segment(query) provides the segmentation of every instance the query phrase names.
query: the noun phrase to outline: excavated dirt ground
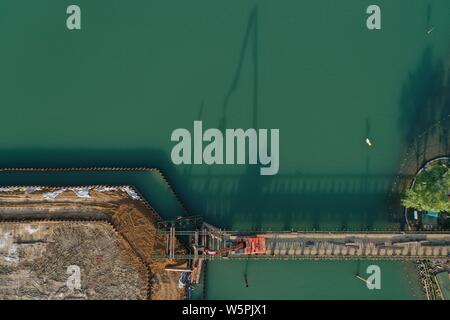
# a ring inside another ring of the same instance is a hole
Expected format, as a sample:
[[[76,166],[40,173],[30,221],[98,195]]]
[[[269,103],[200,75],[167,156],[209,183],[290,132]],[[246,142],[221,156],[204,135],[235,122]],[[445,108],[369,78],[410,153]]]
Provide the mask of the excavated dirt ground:
[[[71,241],[70,231],[74,222],[69,223],[71,227],[66,230],[68,224],[60,221],[67,220],[103,220],[111,222],[111,228],[117,232],[117,237],[124,239],[119,251],[124,251],[123,257],[128,257],[128,268],[131,261],[140,260],[147,268],[147,274],[150,282],[148,295],[149,299],[185,299],[185,290],[178,288],[178,273],[164,271],[166,265],[180,263],[180,261],[165,259],[153,259],[152,255],[165,254],[166,236],[158,232],[156,225],[160,218],[156,212],[136,195],[130,187],[91,187],[74,190],[67,188],[41,188],[11,187],[9,188],[0,188],[0,221],[25,220],[21,227],[28,228],[37,224],[36,220],[52,221],[60,227],[51,229],[59,234],[59,239],[52,244],[57,243],[62,247],[70,245]],[[40,260],[40,267],[34,263],[24,264],[21,275],[27,278],[27,272],[34,270],[41,270],[42,279],[46,279],[44,268],[53,269],[59,254],[52,255],[47,253],[46,260]],[[118,295],[117,288],[111,283],[111,293],[105,286],[101,297],[138,299],[142,297],[142,287],[136,287],[134,292],[131,287],[123,292],[123,296]],[[91,221],[78,222],[86,232],[81,232],[80,228],[76,228],[80,239],[94,239],[87,230],[95,231],[99,222]],[[78,250],[83,252],[79,257],[90,257],[86,251],[98,252],[102,247],[96,241],[81,240],[84,246]],[[9,232],[5,228],[10,222],[0,223],[0,238]],[[183,247],[178,242],[176,252],[180,254],[185,252]],[[114,265],[110,268],[116,268],[126,271],[126,267]],[[0,298],[4,289],[0,281]],[[0,251],[0,260],[6,255]],[[124,285],[132,282],[124,279]],[[94,296],[86,296],[85,298],[101,298]],[[47,298],[56,298],[56,296],[47,296],[43,295]],[[67,277],[65,268],[62,274]],[[29,298],[24,292],[23,298]],[[110,240],[112,247],[115,241]],[[122,241],[115,240],[119,245]],[[89,262],[85,260],[87,267]]]
[[[148,281],[147,268],[132,251],[127,242],[121,237],[116,232],[110,224],[102,222],[38,222],[34,223],[6,223],[0,224],[0,299],[145,299],[147,295]],[[75,285],[73,276],[74,268],[79,268],[79,286]]]

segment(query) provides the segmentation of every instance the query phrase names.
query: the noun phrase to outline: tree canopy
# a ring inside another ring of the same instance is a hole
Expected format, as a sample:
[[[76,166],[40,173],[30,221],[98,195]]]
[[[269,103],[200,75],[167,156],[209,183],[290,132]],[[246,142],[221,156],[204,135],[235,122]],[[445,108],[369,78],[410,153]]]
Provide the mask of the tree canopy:
[[[434,165],[430,168],[421,172],[417,177],[414,186],[406,192],[406,196],[402,201],[403,205],[408,208],[414,208],[423,211],[450,212],[450,205],[448,199],[448,194],[450,183],[450,169],[444,165],[440,164],[438,165]]]

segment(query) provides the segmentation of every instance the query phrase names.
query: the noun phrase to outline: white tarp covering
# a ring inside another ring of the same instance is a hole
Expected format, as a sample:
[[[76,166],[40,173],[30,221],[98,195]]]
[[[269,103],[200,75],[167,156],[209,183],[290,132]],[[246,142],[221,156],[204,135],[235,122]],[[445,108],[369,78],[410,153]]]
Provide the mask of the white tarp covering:
[[[88,187],[81,187],[77,188],[73,188],[71,189],[78,197],[83,198],[90,198],[89,189]]]
[[[126,187],[122,187],[121,190],[125,192],[134,200],[139,200],[140,198],[140,197],[131,187],[127,186]]]
[[[48,192],[43,194],[44,199],[54,199],[59,195],[65,191],[67,190],[65,189],[59,189],[57,190],[52,192]]]

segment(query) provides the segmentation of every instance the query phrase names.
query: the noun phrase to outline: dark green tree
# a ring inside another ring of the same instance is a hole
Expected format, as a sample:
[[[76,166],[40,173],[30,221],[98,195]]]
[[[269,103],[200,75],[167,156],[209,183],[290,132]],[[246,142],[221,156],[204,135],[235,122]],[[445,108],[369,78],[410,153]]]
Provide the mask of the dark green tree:
[[[407,191],[405,197],[402,201],[403,205],[408,208],[414,208],[423,211],[450,212],[450,204],[448,200],[448,194],[450,183],[450,170],[446,165],[439,164],[421,172],[417,177],[413,188]]]

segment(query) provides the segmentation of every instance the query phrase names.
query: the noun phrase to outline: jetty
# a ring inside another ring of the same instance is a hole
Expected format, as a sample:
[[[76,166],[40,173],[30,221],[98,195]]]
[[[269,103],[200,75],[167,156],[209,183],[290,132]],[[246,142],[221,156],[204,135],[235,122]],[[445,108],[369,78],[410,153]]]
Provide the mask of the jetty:
[[[165,255],[155,256],[155,258],[190,259],[195,260],[201,256],[205,259],[231,259],[235,258],[254,259],[274,259],[278,258],[307,259],[353,259],[357,258],[366,259],[391,259],[404,260],[409,259],[414,260],[426,258],[444,258],[449,256],[450,250],[450,232],[440,232],[367,231],[361,232],[347,231],[343,232],[337,231],[330,232],[322,231],[295,231],[265,232],[249,231],[245,232],[224,230],[204,222],[199,230],[185,230],[177,231],[173,225],[168,231],[163,231],[166,235],[168,244],[174,242],[173,238],[179,236],[188,237],[190,245],[190,254],[176,255],[169,245]]]
[[[328,260],[355,259],[409,260],[414,261],[425,259],[440,259],[449,257],[450,249],[450,232],[415,232],[393,231],[335,231],[331,232],[323,231],[282,231],[276,232],[238,231],[224,230],[203,221],[200,227],[194,230],[177,230],[176,223],[168,223],[160,232],[164,233],[168,244],[181,241],[173,238],[178,237],[188,238],[188,253],[180,255],[175,253],[172,246],[168,245],[165,255],[154,255],[153,259],[187,259],[192,270],[192,283],[198,283],[203,264],[206,260],[225,259],[311,259],[315,260],[322,259]],[[180,219],[177,223],[182,224]]]

